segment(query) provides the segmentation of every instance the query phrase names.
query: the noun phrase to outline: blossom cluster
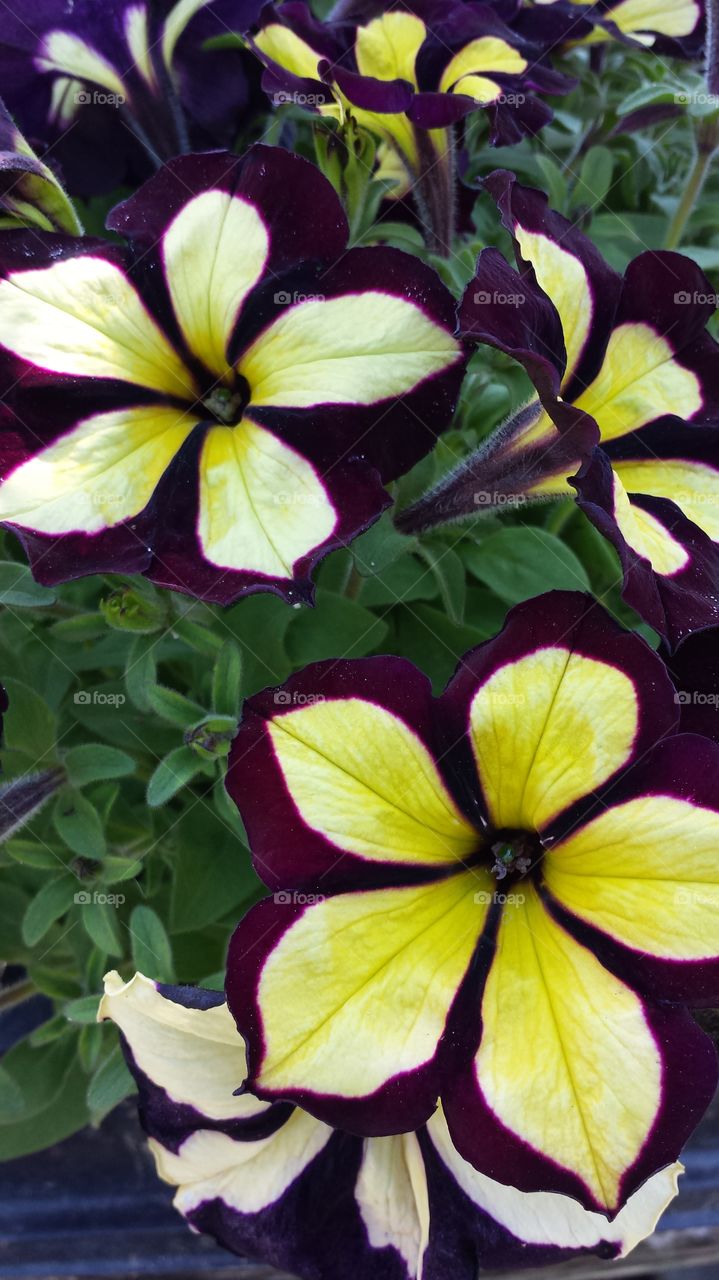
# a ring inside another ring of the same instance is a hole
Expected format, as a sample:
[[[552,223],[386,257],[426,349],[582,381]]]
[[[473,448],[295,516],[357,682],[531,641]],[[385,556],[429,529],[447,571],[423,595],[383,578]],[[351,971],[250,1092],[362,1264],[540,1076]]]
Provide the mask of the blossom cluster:
[[[38,584],[54,585],[92,574],[130,574],[214,606],[266,591],[299,608],[313,607],[317,567],[394,508],[396,482],[427,456],[454,421],[469,366],[496,353],[523,370],[532,397],[426,493],[393,514],[396,538],[472,518],[522,504],[572,500],[617,553],[624,599],[641,621],[631,632],[585,591],[554,591],[518,604],[491,638],[466,653],[439,697],[420,668],[397,652],[313,663],[245,701],[226,770],[227,793],[243,821],[256,872],[268,892],[238,923],[228,947],[225,991],[162,984],[150,975],[108,973],[98,1017],[117,1023],[157,1168],[191,1226],[234,1249],[311,1279],[473,1279],[479,1267],[530,1267],[586,1252],[619,1257],[651,1233],[677,1189],[681,1152],[718,1085],[717,1052],[690,1012],[719,1002],[719,741],[699,673],[715,672],[719,620],[719,348],[709,329],[717,298],[694,258],[672,251],[640,252],[620,275],[587,234],[505,167],[483,174],[482,198],[515,261],[490,244],[454,293],[436,255],[450,259],[467,130],[505,148],[537,135],[575,83],[568,55],[592,59],[608,44],[673,58],[697,58],[705,35],[701,4],[612,0],[343,2],[322,22],[301,0],[26,2],[0,22],[0,520],[19,540]],[[379,177],[384,198],[412,194],[432,252],[410,253],[357,233],[357,211]],[[288,132],[259,137],[265,94],[275,109],[310,109],[332,167],[310,161]],[[73,200],[125,185],[101,232],[86,235]]]

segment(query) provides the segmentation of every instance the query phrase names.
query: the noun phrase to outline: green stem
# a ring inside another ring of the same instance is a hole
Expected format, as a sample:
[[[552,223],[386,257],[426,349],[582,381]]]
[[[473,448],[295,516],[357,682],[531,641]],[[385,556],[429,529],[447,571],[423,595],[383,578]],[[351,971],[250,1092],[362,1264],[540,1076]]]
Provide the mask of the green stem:
[[[696,132],[694,161],[683,196],[676,210],[668,230],[664,247],[668,250],[677,249],[681,243],[687,226],[703,188],[719,143],[719,118],[713,116],[700,121]]]

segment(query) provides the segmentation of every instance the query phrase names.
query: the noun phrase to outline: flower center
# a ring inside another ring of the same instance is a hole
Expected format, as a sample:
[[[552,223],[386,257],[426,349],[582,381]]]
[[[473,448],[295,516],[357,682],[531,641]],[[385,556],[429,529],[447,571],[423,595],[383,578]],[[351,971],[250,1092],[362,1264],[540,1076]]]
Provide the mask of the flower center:
[[[493,861],[489,870],[499,882],[508,879],[515,880],[524,879],[542,859],[544,851],[538,836],[534,833],[520,830],[495,832],[489,847],[489,853]]]
[[[226,425],[237,425],[240,421],[250,399],[250,388],[245,378],[240,375],[236,375],[234,385],[230,387],[223,385],[215,386],[202,400],[203,405],[217,422]]]

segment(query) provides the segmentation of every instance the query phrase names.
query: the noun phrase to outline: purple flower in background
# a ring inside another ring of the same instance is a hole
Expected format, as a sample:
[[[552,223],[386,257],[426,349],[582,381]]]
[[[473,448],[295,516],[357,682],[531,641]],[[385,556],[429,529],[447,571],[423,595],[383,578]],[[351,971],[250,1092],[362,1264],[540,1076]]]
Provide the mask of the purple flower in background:
[[[206,48],[206,43],[252,21],[258,12],[257,0],[88,0],[15,0],[0,11],[0,80],[6,101],[25,133],[35,145],[49,147],[72,193],[83,195],[109,190],[127,178],[143,178],[163,161],[188,150],[233,143],[249,100],[247,56],[237,49]]]

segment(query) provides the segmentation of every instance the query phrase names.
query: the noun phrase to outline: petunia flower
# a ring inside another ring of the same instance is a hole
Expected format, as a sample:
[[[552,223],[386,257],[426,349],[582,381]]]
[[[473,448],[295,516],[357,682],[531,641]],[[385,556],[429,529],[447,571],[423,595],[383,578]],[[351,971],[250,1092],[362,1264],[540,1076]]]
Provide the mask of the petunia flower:
[[[371,1136],[410,1131],[428,1121],[440,1099],[453,1145],[480,1173],[521,1190],[561,1193],[612,1219],[648,1177],[671,1163],[712,1097],[717,1080],[716,1050],[682,1005],[715,1003],[719,995],[719,747],[695,735],[672,735],[679,711],[665,666],[640,637],[626,633],[585,595],[554,592],[515,608],[500,635],[467,655],[440,700],[433,700],[426,677],[401,657],[322,663],[251,699],[231,754],[228,787],[245,821],[256,868],[274,895],[255,906],[238,926],[230,946],[226,988],[229,1007],[248,1046],[248,1089],[266,1100],[293,1101],[329,1124]]]
[[[550,4],[552,8],[578,12],[593,24],[593,31],[581,42],[594,44],[617,40],[629,45],[641,45],[663,55],[693,59],[701,55],[704,39],[704,0],[648,0],[592,0],[534,0],[535,5],[542,8]]]
[[[574,83],[545,65],[548,46],[558,43],[559,29],[551,14],[532,24],[530,36],[514,30],[488,5],[452,0],[415,0],[410,4],[373,5],[361,23],[318,22],[305,4],[290,0],[286,3],[266,5],[248,43],[266,67],[263,85],[276,103],[292,101],[339,121],[348,113],[392,150],[411,180],[420,210],[442,249],[447,249],[451,236],[450,216],[455,198],[452,159],[452,126],[481,107],[489,114],[491,143],[505,146],[539,130],[552,116],[551,110],[535,93],[565,93]]]
[[[111,190],[126,178],[145,178],[164,160],[190,150],[233,143],[249,99],[246,56],[236,49],[206,48],[207,43],[255,20],[260,0],[102,0],[72,0],[15,0],[0,14],[0,77],[6,101],[30,138],[50,147],[72,192],[85,195]]]
[[[590,240],[548,206],[544,194],[520,186],[510,174],[499,170],[485,181],[513,238],[520,271],[515,273],[496,249],[484,250],[460,308],[460,330],[470,341],[491,344],[523,364],[540,396],[495,433],[468,462],[399,519],[403,528],[416,529],[472,513],[504,502],[508,493],[521,499],[546,499],[578,492],[578,503],[617,549],[623,567],[625,599],[672,645],[688,632],[719,620],[719,348],[705,328],[717,298],[705,276],[690,259],[672,252],[645,252],[631,262],[623,279],[608,266]]]
[[[368,525],[390,501],[381,481],[391,480],[426,453],[451,416],[465,362],[454,329],[453,300],[433,271],[413,257],[387,247],[346,251],[347,223],[334,190],[313,165],[280,149],[255,146],[241,159],[222,152],[177,158],[111,214],[109,226],[130,242],[127,250],[104,241],[12,232],[0,237],[0,359],[9,393],[0,445],[0,518],[18,532],[40,582],[56,582],[99,571],[142,572],[157,583],[226,604],[246,591],[268,588],[297,601],[311,597],[310,566]]]
[[[29,226],[47,230],[81,234],[82,228],[72,205],[53,171],[38,158],[14,123],[4,104],[0,98],[0,229]]]
[[[245,1074],[245,1048],[220,993],[197,988],[160,986],[138,973],[127,983],[114,972],[107,975],[98,1017],[115,1021],[121,1032],[127,1061],[138,1085],[141,1116],[160,1177],[177,1188],[174,1204],[195,1230],[208,1234],[229,1249],[314,1280],[332,1280],[349,1269],[358,1280],[443,1280],[450,1273],[459,1280],[474,1280],[479,1267],[527,1267],[593,1251],[606,1258],[624,1255],[649,1233],[675,1192],[680,1165],[671,1165],[646,1182],[612,1223],[567,1198],[549,1193],[527,1194],[484,1177],[463,1160],[452,1145],[441,1110],[417,1133],[365,1139],[333,1129],[291,1105],[265,1103],[246,1091],[235,1097],[236,1082]]]

